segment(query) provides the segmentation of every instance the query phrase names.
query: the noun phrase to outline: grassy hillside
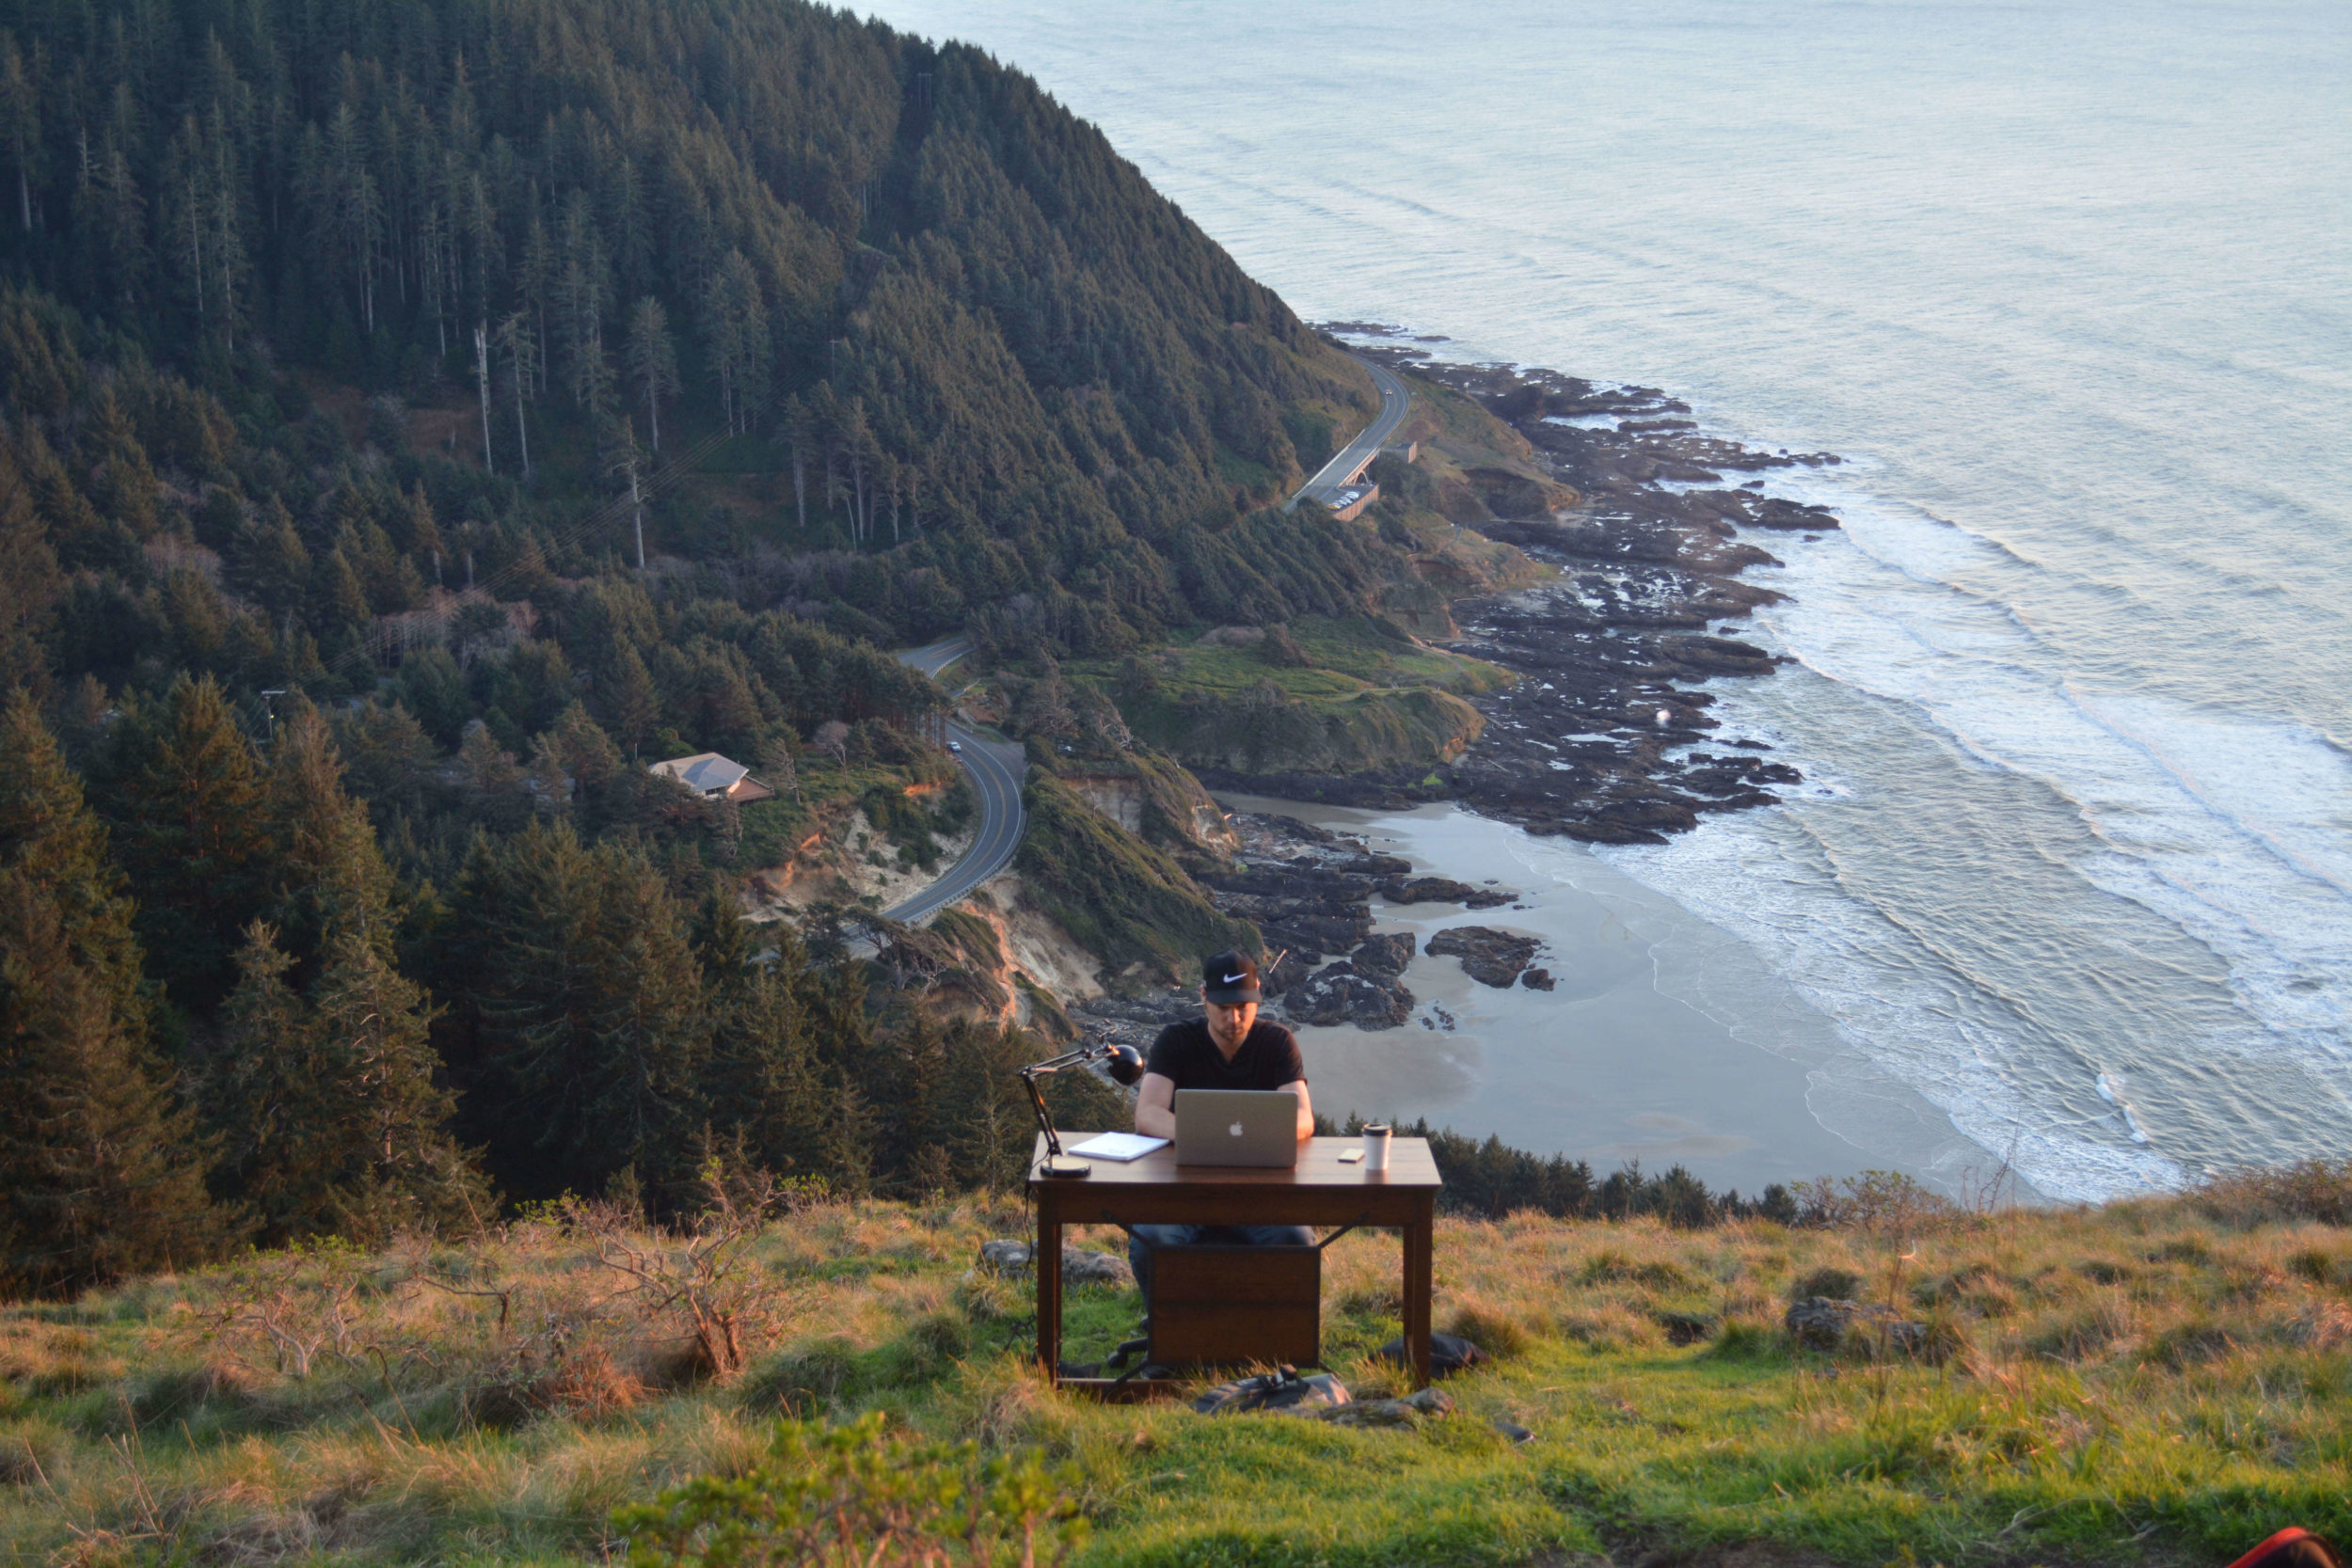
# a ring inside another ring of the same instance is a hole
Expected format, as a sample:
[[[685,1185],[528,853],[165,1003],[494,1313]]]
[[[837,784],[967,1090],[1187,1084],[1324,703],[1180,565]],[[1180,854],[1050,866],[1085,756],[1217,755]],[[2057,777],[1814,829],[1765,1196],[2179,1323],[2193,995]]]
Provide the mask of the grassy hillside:
[[[1344,1431],[1294,1417],[1199,1418],[1179,1403],[1108,1407],[1049,1393],[1021,1359],[1031,1330],[1024,1285],[970,1267],[981,1240],[1025,1231],[1020,1204],[986,1196],[913,1205],[799,1200],[703,1275],[739,1329],[741,1369],[716,1376],[684,1316],[634,1285],[686,1270],[687,1242],[640,1231],[615,1210],[546,1210],[478,1242],[272,1256],[0,1315],[0,1554],[23,1561],[558,1561],[611,1552],[612,1509],[695,1474],[740,1475],[760,1460],[775,1418],[884,1413],[893,1431],[1041,1452],[1092,1527],[1084,1563],[1510,1563],[1587,1557],[1708,1561],[1737,1544],[1760,1562],[2218,1562],[2284,1522],[2352,1535],[2352,1255],[2345,1170],[2091,1212],[1963,1214],[1905,1202],[1850,1205],[1835,1227],[1440,1221],[1438,1317],[1499,1356],[1446,1386],[1459,1409],[1407,1430]],[[1397,1331],[1394,1239],[1359,1234],[1326,1254],[1326,1355],[1360,1398],[1397,1381],[1364,1354]],[[1827,1354],[1792,1346],[1779,1323],[1790,1297],[1845,1291],[1928,1324],[1927,1354],[1905,1357],[1867,1333]],[[1072,1294],[1070,1355],[1096,1356],[1136,1318],[1133,1293],[1095,1287]],[[1535,1433],[1515,1448],[1488,1423],[1499,1418]]]
[[[1025,879],[1026,894],[1080,945],[1102,961],[1106,985],[1126,978],[1152,984],[1184,979],[1202,956],[1227,948],[1256,952],[1262,947],[1255,927],[1219,913],[1169,854],[1124,832],[1055,775],[1035,770],[1023,793],[1027,827],[1013,864]]]
[[[1224,627],[1179,641],[1151,656],[1068,668],[1110,694],[1136,736],[1167,751],[1188,766],[1251,771],[1284,770],[1350,772],[1449,760],[1478,735],[1484,721],[1462,698],[1508,685],[1510,674],[1483,661],[1420,643],[1386,618],[1310,617],[1275,628]]]

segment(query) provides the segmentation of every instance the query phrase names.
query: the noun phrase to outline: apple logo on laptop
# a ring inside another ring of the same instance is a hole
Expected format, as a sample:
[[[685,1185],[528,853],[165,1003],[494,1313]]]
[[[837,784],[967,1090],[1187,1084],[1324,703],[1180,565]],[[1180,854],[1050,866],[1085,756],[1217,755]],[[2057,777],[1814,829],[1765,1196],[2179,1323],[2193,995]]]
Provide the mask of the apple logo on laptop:
[[[1244,1136],[1244,1124],[1238,1120],[1230,1125],[1229,1131],[1230,1134],[1236,1137]]]

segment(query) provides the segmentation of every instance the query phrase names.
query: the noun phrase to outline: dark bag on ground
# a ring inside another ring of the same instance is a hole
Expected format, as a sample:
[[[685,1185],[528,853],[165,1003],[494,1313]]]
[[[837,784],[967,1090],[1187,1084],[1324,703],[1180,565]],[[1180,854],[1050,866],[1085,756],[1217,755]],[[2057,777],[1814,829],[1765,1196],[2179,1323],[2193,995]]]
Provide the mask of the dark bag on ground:
[[[1212,1415],[1265,1411],[1302,1411],[1346,1404],[1352,1401],[1345,1387],[1331,1374],[1323,1372],[1302,1375],[1287,1365],[1275,1371],[1216,1386],[1194,1402],[1195,1412]]]
[[[1443,1378],[1464,1370],[1483,1364],[1490,1358],[1472,1342],[1461,1337],[1434,1333],[1431,1337],[1431,1371],[1433,1378]],[[1405,1340],[1401,1337],[1385,1344],[1376,1354],[1381,1358],[1409,1367],[1410,1355]]]
[[[2232,1564],[2230,1568],[2344,1568],[2344,1559],[2322,1538],[2299,1528],[2288,1528],[2276,1532]]]

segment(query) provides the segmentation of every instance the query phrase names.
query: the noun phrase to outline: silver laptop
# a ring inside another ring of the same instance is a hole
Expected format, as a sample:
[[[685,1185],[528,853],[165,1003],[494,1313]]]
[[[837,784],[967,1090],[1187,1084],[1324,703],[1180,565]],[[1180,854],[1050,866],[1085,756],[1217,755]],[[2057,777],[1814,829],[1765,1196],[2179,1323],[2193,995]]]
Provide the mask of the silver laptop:
[[[1172,1097],[1176,1127],[1175,1156],[1178,1165],[1291,1168],[1296,1165],[1299,1145],[1296,1133],[1298,1104],[1295,1095],[1286,1090],[1179,1089]]]

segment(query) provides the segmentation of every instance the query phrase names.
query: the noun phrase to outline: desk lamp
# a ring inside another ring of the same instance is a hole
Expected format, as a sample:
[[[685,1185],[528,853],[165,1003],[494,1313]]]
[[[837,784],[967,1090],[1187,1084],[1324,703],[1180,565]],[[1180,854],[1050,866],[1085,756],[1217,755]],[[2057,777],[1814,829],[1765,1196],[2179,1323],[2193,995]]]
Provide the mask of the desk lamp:
[[[1122,1085],[1134,1085],[1144,1073],[1144,1060],[1135,1049],[1115,1043],[1078,1049],[1021,1069],[1040,1129],[1044,1134],[1049,1153],[1041,1169],[1048,1178],[1083,1178],[1090,1175],[1090,1164],[1083,1159],[1064,1154],[1038,1081],[1064,1068],[1099,1063],[1105,1064],[1112,1078]]]

